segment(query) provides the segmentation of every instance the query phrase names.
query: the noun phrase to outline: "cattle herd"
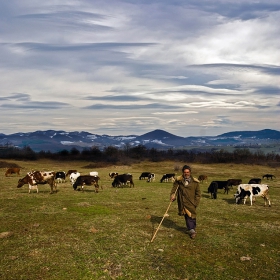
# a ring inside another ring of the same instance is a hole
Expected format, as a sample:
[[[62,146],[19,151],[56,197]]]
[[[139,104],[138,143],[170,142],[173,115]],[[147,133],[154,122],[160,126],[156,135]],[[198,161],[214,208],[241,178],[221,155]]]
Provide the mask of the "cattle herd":
[[[56,172],[52,171],[30,171],[22,178],[18,180],[17,189],[28,183],[29,193],[34,189],[38,192],[38,184],[49,184],[51,189],[50,193],[56,192],[58,183],[66,182],[66,179],[69,175],[69,179],[74,190],[84,190],[84,186],[94,186],[96,192],[98,192],[100,178],[97,171],[93,171],[86,175],[81,175],[81,173],[73,169],[67,172],[61,171]],[[261,183],[262,179],[272,180],[277,178],[271,174],[266,174],[259,178],[251,178],[247,184],[242,183],[242,179],[215,180],[210,183],[208,190],[212,199],[217,199],[217,194],[219,189],[224,190],[224,194],[228,194],[229,190],[235,186],[237,187],[237,191],[234,195],[236,203],[237,205],[242,201],[246,204],[246,199],[249,197],[251,205],[255,197],[259,196],[263,197],[266,206],[266,203],[271,206],[269,195],[269,185]],[[112,180],[112,187],[117,188],[126,186],[130,187],[134,187],[133,175],[129,173],[119,174],[116,172],[110,172],[109,176]],[[156,177],[155,173],[149,172],[142,172],[138,180],[145,180],[149,183],[155,181]],[[167,182],[174,182],[176,174],[174,173],[168,173],[161,176],[160,183]],[[5,172],[6,177],[15,174],[20,176],[21,168],[8,168]],[[202,183],[209,180],[207,175],[199,175],[198,180]]]

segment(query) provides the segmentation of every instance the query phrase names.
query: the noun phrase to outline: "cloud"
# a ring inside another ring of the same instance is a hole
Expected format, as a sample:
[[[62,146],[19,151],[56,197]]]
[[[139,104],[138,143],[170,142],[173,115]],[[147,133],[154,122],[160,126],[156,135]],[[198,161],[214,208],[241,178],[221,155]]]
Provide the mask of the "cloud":
[[[153,129],[164,129],[178,135],[187,136],[200,134],[213,135],[233,130],[251,129],[255,130],[267,128],[280,129],[276,120],[279,113],[280,37],[280,5],[277,0],[245,1],[238,0],[212,1],[164,1],[111,0],[105,1],[69,1],[59,5],[53,2],[36,0],[18,1],[3,1],[0,12],[0,83],[0,118],[6,120],[1,130],[12,132],[36,128],[45,129],[54,128],[66,130],[87,130],[91,132],[120,134],[148,132]]]

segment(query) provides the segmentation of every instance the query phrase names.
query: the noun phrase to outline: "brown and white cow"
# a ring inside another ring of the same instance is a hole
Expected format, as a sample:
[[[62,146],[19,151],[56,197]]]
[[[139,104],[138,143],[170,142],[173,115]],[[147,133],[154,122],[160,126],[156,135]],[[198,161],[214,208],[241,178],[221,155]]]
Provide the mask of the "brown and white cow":
[[[5,173],[6,178],[9,174],[10,175],[15,174],[20,175],[20,172],[21,168],[8,168]]]
[[[32,171],[28,173],[27,174],[24,178],[20,179],[19,179],[17,187],[18,188],[22,187],[24,184],[28,184],[29,185],[29,189],[31,189],[31,187],[40,184],[49,184],[51,189],[50,193],[53,193],[55,188],[55,192],[57,192],[55,181],[55,172],[53,171]]]
[[[241,184],[238,186],[237,193],[233,196],[235,196],[236,202],[236,204],[239,204],[242,199],[244,199],[244,205],[246,202],[247,197],[251,198],[250,199],[251,205],[252,207],[253,198],[257,196],[259,196],[263,197],[265,204],[266,207],[266,203],[267,201],[270,207],[271,205],[269,195],[269,189],[268,185],[264,184]]]

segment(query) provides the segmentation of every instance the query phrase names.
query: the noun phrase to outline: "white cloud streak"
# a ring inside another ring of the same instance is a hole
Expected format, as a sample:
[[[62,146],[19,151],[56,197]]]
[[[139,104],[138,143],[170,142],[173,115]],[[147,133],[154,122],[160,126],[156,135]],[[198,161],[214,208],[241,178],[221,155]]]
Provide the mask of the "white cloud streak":
[[[234,130],[280,129],[278,120],[280,97],[280,40],[280,4],[276,1],[233,1],[229,0],[215,1],[150,1],[124,0],[108,1],[70,0],[61,5],[61,1],[44,2],[37,0],[16,1],[12,0],[1,3],[0,16],[0,103],[1,133],[8,133],[53,129],[70,131],[85,130],[93,133],[119,135],[124,134],[143,134],[154,129],[163,129],[174,134],[184,136],[215,135]]]

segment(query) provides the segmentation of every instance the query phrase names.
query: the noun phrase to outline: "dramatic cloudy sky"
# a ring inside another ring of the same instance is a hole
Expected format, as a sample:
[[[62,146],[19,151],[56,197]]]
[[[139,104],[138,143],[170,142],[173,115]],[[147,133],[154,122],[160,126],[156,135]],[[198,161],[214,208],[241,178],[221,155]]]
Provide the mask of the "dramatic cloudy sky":
[[[162,129],[179,136],[211,136],[235,130],[260,130],[266,128],[280,130],[279,112],[280,108],[280,0],[247,1],[243,0],[102,0],[54,0],[50,1],[34,0],[2,0],[0,4],[0,114],[1,122],[0,133],[28,132],[39,130],[87,131],[92,133],[115,135],[143,134],[156,129]]]

